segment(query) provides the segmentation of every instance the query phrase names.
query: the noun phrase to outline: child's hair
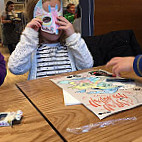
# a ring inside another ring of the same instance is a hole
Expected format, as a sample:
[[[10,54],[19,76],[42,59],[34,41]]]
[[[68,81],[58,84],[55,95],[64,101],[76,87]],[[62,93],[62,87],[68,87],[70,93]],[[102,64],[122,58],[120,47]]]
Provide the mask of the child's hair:
[[[26,5],[26,10],[25,15],[28,21],[28,22],[32,20],[33,18],[33,14],[34,8],[37,3],[39,0],[28,0],[28,3]]]
[[[71,6],[75,6],[75,4],[71,3],[70,2],[67,6],[67,10],[70,9]]]

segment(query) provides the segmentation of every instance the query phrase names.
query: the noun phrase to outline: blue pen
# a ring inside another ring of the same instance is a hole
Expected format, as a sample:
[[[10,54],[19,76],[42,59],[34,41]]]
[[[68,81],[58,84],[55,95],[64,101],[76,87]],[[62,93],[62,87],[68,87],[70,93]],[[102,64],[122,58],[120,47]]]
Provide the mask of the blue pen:
[[[123,79],[113,78],[110,78],[106,79],[106,82],[134,82],[134,80],[132,79]]]

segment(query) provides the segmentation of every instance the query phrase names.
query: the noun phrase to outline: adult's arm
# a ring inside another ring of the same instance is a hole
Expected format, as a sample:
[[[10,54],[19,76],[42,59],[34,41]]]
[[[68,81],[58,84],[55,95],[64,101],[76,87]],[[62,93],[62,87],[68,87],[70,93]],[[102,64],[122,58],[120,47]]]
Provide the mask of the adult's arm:
[[[12,20],[6,20],[6,13],[4,11],[1,16],[1,23],[3,24],[8,23],[12,23]]]

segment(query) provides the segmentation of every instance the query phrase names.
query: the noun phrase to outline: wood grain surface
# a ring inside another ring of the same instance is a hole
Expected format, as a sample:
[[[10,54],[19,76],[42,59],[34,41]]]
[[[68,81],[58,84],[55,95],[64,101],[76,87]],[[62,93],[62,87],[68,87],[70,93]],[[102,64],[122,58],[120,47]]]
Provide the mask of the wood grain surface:
[[[112,31],[121,30],[133,30],[135,34],[137,39],[141,46],[142,46],[142,17],[142,1],[140,0],[101,0],[95,0],[94,26],[94,31],[95,35],[99,35],[107,33]]]
[[[10,86],[8,87],[4,87],[0,88],[0,112],[11,112],[19,110],[22,110],[23,112],[23,118],[20,124],[16,125],[13,125],[13,128],[9,127],[0,127],[0,142],[44,142],[48,141],[49,142],[53,142],[62,141],[62,140],[50,126],[40,114],[24,96],[19,90],[16,86]]]
[[[140,139],[141,138],[142,130],[142,107],[140,106],[136,108],[118,113],[110,116],[102,120],[99,120],[92,112],[87,109],[82,105],[65,106],[63,100],[63,94],[62,89],[61,89],[48,79],[51,77],[48,78],[44,78],[35,80],[28,81],[21,83],[16,84],[22,89],[22,90],[31,100],[38,108],[50,121],[67,141],[78,142],[111,142],[125,142],[136,141]],[[121,118],[134,117],[134,116],[138,119],[135,121],[129,121],[115,125],[111,125],[107,127],[103,128],[99,128],[92,130],[89,132],[81,134],[76,134],[70,133],[65,130],[68,128],[75,128],[93,123]],[[135,78],[141,82],[141,78],[137,77],[133,72],[129,77],[127,72],[122,75],[125,77],[128,77]],[[109,69],[104,67],[100,67],[98,68],[109,70]],[[74,72],[74,75],[75,74],[83,71]],[[73,73],[67,73],[69,74],[73,74]],[[94,69],[89,69],[92,70]],[[83,70],[86,71],[88,70]]]

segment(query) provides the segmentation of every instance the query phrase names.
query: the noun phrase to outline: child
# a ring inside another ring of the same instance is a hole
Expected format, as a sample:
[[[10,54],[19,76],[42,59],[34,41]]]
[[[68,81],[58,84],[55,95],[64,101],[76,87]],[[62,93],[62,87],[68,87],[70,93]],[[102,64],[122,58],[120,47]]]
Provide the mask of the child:
[[[75,19],[75,4],[71,3],[70,2],[67,6],[67,8],[65,12],[64,11],[64,16],[69,22],[73,23]]]
[[[59,26],[58,30],[60,30],[58,34],[49,33],[42,30],[41,29],[43,21],[37,18],[32,19],[27,25],[21,36],[21,39],[12,55],[10,56],[8,66],[11,72],[17,75],[19,74],[23,74],[29,71],[29,75],[28,79],[34,79],[53,75],[68,72],[79,70],[92,67],[93,65],[93,59],[84,41],[81,37],[80,34],[75,33],[72,25],[68,20],[61,16],[58,16],[56,22]],[[44,11],[48,12],[55,7],[59,6],[59,9],[63,8],[62,7],[60,0],[44,0],[42,4]],[[34,2],[38,3],[37,2],[37,0],[29,0],[29,6],[31,6],[31,8],[28,7],[29,13],[33,14],[33,10],[35,6]],[[62,45],[60,41],[64,33],[67,38],[64,40],[66,41],[65,45]],[[30,14],[27,16],[32,17]]]
[[[108,67],[109,66],[113,66],[112,69],[112,71],[115,75],[120,76],[120,72],[125,71],[129,72],[134,70],[137,75],[142,77],[142,55],[138,55],[135,57],[115,57],[110,60],[107,64],[106,66]]]

